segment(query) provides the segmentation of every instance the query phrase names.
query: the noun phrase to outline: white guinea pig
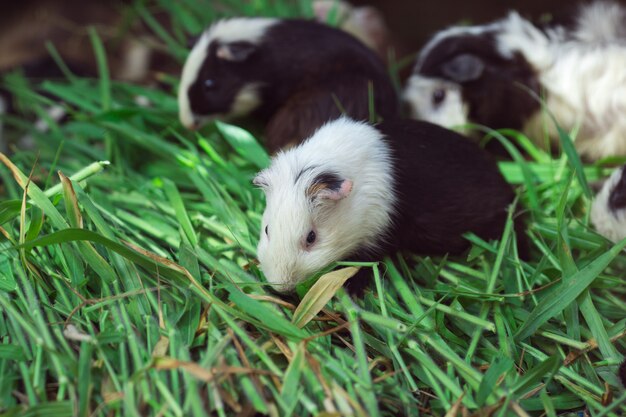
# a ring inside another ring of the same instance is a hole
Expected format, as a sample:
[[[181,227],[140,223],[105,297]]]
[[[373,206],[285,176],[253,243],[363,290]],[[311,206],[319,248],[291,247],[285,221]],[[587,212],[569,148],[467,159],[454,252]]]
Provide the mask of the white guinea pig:
[[[500,238],[514,193],[502,177],[494,161],[478,146],[459,134],[430,123],[410,120],[384,122],[375,126],[344,117],[325,124],[300,146],[278,153],[272,160],[271,165],[256,176],[254,183],[265,191],[266,203],[258,249],[260,266],[270,284],[280,291],[290,291],[301,281],[333,262],[344,259],[363,261],[380,260],[382,256],[400,250],[431,254],[460,253],[470,245],[462,234],[472,231],[486,240]],[[357,289],[362,278],[350,281],[352,291]],[[520,254],[526,251],[524,241],[517,241]]]

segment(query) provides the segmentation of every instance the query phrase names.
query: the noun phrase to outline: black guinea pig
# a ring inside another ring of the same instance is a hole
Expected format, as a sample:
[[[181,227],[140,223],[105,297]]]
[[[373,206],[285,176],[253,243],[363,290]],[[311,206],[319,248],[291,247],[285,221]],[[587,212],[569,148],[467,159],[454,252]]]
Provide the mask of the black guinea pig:
[[[182,124],[189,128],[196,128],[212,118],[226,119],[251,115],[266,124],[266,145],[270,152],[295,144],[308,137],[320,126],[344,113],[357,120],[373,120],[378,116],[384,119],[395,116],[398,108],[397,96],[385,67],[376,54],[352,36],[338,29],[312,21],[268,18],[232,18],[218,21],[203,33],[191,51],[183,68],[179,91],[179,114]],[[371,114],[370,96],[375,114]]]

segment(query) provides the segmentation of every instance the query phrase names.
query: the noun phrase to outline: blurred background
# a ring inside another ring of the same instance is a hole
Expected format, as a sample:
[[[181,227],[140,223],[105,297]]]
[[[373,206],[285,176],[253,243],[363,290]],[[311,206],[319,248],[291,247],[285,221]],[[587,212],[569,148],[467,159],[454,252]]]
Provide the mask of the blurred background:
[[[435,32],[450,25],[462,23],[471,24],[478,24],[497,19],[503,16],[510,10],[516,10],[533,20],[548,19],[552,16],[567,13],[570,8],[579,2],[568,0],[495,0],[461,1],[448,0],[430,1],[376,0],[372,1],[360,0],[355,0],[351,2],[356,5],[370,5],[376,7],[382,14],[392,30],[395,37],[410,51],[417,51],[424,42]]]
[[[22,68],[25,74],[36,78],[62,76],[62,71],[53,59],[52,46],[56,50],[72,72],[80,76],[96,76],[96,60],[88,35],[88,28],[94,26],[105,46],[112,78],[128,81],[146,81],[151,70],[160,69],[171,71],[178,70],[179,65],[160,53],[166,49],[140,17],[133,1],[114,0],[103,2],[72,0],[28,0],[3,6],[3,13],[0,19],[0,71],[6,72],[16,68]],[[160,15],[153,15],[158,19]]]
[[[153,71],[177,71],[179,66],[167,60],[165,55],[159,53],[165,49],[137,13],[132,1],[114,0],[102,2],[75,0],[28,0],[17,2],[5,2],[0,20],[0,71],[4,72],[19,67],[34,77],[59,76],[61,71],[51,58],[45,42],[52,42],[72,71],[80,75],[95,74],[95,59],[89,44],[86,28],[91,25],[96,27],[105,44],[109,59],[111,73],[114,78],[132,81],[147,81]],[[431,2],[392,0],[352,0],[354,6],[373,6],[379,11],[389,32],[391,45],[399,58],[417,51],[432,33],[452,24],[465,23],[482,23],[501,17],[510,9],[515,9],[534,19],[540,19],[571,7],[573,2],[566,0],[543,1],[539,0],[518,0],[514,1],[488,0],[465,2],[446,0]],[[167,16],[156,15],[167,28]]]
[[[90,40],[89,30],[95,31],[103,43],[111,79],[144,85],[157,86],[169,78],[169,89],[173,88],[186,52],[183,44],[189,38],[203,29],[202,18],[188,19],[189,25],[179,18],[173,25],[170,20],[177,6],[176,2],[129,0],[111,0],[104,2],[76,0],[27,0],[3,4],[3,12],[0,18],[0,77],[16,70],[27,79],[34,82],[64,78],[68,73],[85,77],[98,77],[98,70],[93,45]],[[396,74],[395,81],[398,86],[409,73],[416,53],[434,32],[455,24],[480,24],[502,17],[509,10],[514,9],[537,21],[549,21],[554,16],[567,15],[576,3],[565,0],[544,1],[538,0],[487,0],[468,2],[445,0],[430,2],[391,0],[356,0],[341,2],[341,12],[336,15],[329,10],[338,6],[335,0],[295,0],[291,1],[276,1],[278,12],[290,7],[302,10],[302,15],[327,21],[337,15],[335,23],[361,38],[379,53]],[[237,14],[242,5],[225,0],[209,2],[211,17]],[[19,113],[19,105],[2,85],[0,89],[0,113]],[[0,130],[0,151],[7,152],[7,140],[3,138]],[[254,14],[254,2],[249,1],[248,14]],[[197,2],[199,8],[209,8]],[[172,32],[177,39],[168,38]]]

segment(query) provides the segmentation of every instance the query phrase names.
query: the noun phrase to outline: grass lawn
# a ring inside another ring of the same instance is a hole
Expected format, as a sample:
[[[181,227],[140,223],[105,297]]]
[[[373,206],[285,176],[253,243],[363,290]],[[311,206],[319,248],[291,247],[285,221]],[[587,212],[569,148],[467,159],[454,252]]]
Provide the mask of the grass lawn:
[[[532,253],[530,262],[519,261],[509,224],[500,242],[485,242],[472,235],[473,248],[463,258],[430,258],[407,254],[359,266],[373,269],[375,279],[363,299],[353,300],[335,285],[316,285],[309,294],[282,298],[270,291],[255,264],[255,249],[264,202],[262,192],[251,185],[253,174],[269,162],[256,137],[239,127],[217,122],[196,133],[184,130],[177,121],[176,78],[163,76],[164,90],[110,81],[99,35],[93,30],[91,39],[100,67],[99,79],[81,79],[67,72],[65,80],[29,82],[16,71],[1,81],[13,94],[21,114],[4,118],[5,138],[31,136],[36,146],[0,157],[0,416],[253,416],[257,414],[275,416],[549,416],[566,415],[617,416],[626,412],[626,393],[614,375],[626,349],[626,257],[621,250],[592,231],[588,220],[591,193],[588,184],[610,171],[598,166],[583,166],[572,151],[571,139],[563,133],[563,156],[549,156],[516,131],[493,134],[511,150],[512,160],[501,161],[501,170],[519,192],[518,205],[527,211]],[[217,17],[228,15],[310,16],[308,2],[227,0],[218,7],[209,2],[159,0],[152,3],[138,2],[131,9],[154,30],[181,66],[186,54],[186,35],[196,33]],[[48,117],[47,108],[60,104],[69,116],[59,124]],[[153,12],[167,10],[172,17],[172,29],[163,29]],[[43,118],[50,126],[45,132],[34,129],[34,121]],[[523,160],[514,142],[530,156]]]

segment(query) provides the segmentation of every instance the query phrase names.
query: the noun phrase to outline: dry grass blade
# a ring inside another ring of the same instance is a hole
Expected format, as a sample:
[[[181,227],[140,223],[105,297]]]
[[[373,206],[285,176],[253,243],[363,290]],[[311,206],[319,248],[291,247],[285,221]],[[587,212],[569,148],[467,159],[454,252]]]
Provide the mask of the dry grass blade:
[[[160,357],[154,359],[153,368],[159,370],[166,370],[181,369],[188,372],[198,379],[206,382],[210,382],[217,378],[224,376],[250,374],[273,375],[270,371],[259,369],[229,366],[220,366],[209,369],[204,368],[195,362],[183,361],[168,357]]]
[[[302,328],[316,316],[324,307],[327,303],[343,285],[346,281],[352,277],[358,272],[359,268],[353,267],[347,267],[327,273],[320,277],[318,281],[313,285],[305,295],[296,309],[293,316],[292,321],[296,326]]]
[[[165,336],[161,335],[158,341],[155,345],[152,351],[152,357],[154,358],[158,358],[163,357],[166,355],[169,348],[169,340],[170,339]]]
[[[463,397],[466,395],[462,394],[454,403],[450,409],[449,409],[445,415],[445,417],[456,417],[461,409]]]
[[[19,184],[21,188],[25,188],[28,181],[28,179],[24,177],[20,170],[14,165],[6,155],[0,152],[0,161],[9,168],[9,169],[17,183]]]
[[[71,180],[60,171],[58,171],[58,175],[61,181],[64,192],[64,196],[66,204],[66,211],[69,215],[69,218],[71,226],[77,228],[83,228],[83,220],[82,215],[79,208],[76,194],[71,182]]]

